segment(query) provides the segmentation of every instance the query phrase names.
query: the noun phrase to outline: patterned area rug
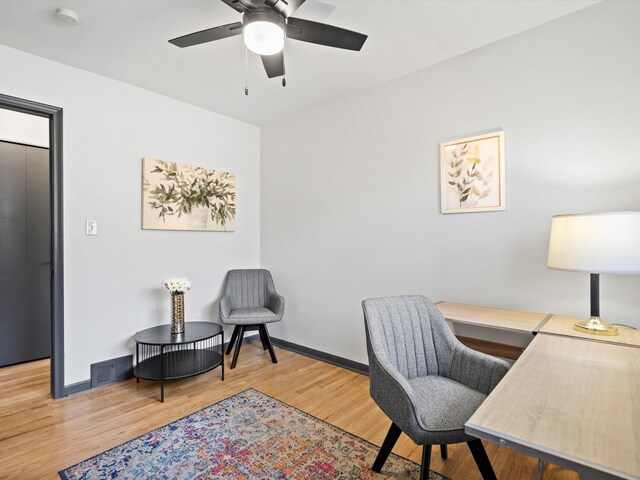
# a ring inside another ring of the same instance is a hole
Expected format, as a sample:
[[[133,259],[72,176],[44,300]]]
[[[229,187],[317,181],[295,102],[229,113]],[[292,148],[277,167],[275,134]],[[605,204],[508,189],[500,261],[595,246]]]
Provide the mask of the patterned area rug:
[[[169,480],[218,479],[274,480],[301,479],[418,479],[419,465],[393,454],[388,459],[382,473],[376,474],[369,469],[378,451],[377,446],[251,388],[176,421],[59,472],[62,479],[165,479]],[[447,480],[443,476],[430,471],[432,480]]]

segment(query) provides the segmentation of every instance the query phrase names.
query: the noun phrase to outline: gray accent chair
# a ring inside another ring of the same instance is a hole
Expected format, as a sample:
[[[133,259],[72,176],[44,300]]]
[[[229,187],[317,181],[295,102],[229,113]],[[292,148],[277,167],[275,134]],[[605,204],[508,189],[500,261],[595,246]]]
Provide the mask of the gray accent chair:
[[[464,433],[464,424],[508,371],[509,365],[506,361],[475,351],[465,346],[454,336],[440,312],[430,300],[422,296],[399,296],[366,300],[362,302],[364,313],[370,374],[370,393],[376,403],[392,421],[390,428],[372,468],[379,473],[402,431],[418,445],[423,445],[421,479],[428,479],[432,445],[439,445],[442,458],[447,459],[447,445],[464,442],[468,445],[484,480],[495,479],[495,474],[481,441]]]
[[[268,350],[273,363],[277,363],[277,359],[270,339],[266,324],[281,321],[283,317],[285,304],[283,297],[276,292],[272,277],[268,270],[260,269],[246,269],[244,270],[232,270],[227,273],[223,296],[219,303],[219,316],[223,324],[235,326],[231,339],[226,350],[226,355],[230,354],[235,343],[236,345],[231,365],[231,370],[236,366],[244,335],[246,331],[258,330],[264,350]]]

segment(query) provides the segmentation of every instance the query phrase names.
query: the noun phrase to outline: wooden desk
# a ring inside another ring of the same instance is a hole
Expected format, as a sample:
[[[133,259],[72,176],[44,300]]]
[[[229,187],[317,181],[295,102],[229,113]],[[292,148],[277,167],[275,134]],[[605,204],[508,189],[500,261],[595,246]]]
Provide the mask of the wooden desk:
[[[640,479],[640,349],[595,341],[584,341],[571,337],[545,334],[537,335],[505,377],[465,425],[465,431],[472,435],[577,471],[583,479],[603,480],[612,479]]]
[[[499,308],[478,306],[448,302],[438,302],[436,305],[447,321],[457,324],[470,325],[476,327],[495,329],[512,333],[531,335],[536,333],[539,329],[551,315],[547,315],[540,313],[526,312]],[[456,335],[459,340],[468,347],[481,352],[500,357],[515,360],[523,353],[524,347],[469,337]]]
[[[594,335],[580,332],[573,329],[574,322],[582,320],[576,317],[553,315],[542,327],[539,331],[539,333],[564,336],[577,338],[599,342],[630,346],[640,348],[640,331],[625,327],[618,327],[619,334],[615,336],[610,336]]]
[[[550,315],[539,313],[527,312],[505,309],[453,303],[444,301],[436,304],[445,319],[454,323],[458,323],[479,326],[520,333],[536,333],[541,326]]]

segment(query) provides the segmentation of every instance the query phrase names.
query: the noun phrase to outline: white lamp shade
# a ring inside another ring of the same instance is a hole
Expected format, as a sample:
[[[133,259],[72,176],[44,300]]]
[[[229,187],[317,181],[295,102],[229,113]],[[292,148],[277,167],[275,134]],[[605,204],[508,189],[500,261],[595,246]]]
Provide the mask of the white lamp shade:
[[[244,42],[248,49],[259,55],[273,55],[283,50],[285,37],[283,28],[279,25],[270,21],[257,20],[245,25],[243,31]]]
[[[640,274],[640,212],[605,212],[601,213],[553,216],[548,256],[548,267],[553,269],[610,274]]]

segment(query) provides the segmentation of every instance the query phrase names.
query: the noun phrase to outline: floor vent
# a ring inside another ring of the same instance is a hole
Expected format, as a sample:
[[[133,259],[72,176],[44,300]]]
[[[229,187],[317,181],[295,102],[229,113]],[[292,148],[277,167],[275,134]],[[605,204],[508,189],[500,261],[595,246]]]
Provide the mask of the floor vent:
[[[99,387],[105,385],[125,380],[133,377],[133,355],[129,355],[120,357],[92,364],[91,365],[91,388]]]

